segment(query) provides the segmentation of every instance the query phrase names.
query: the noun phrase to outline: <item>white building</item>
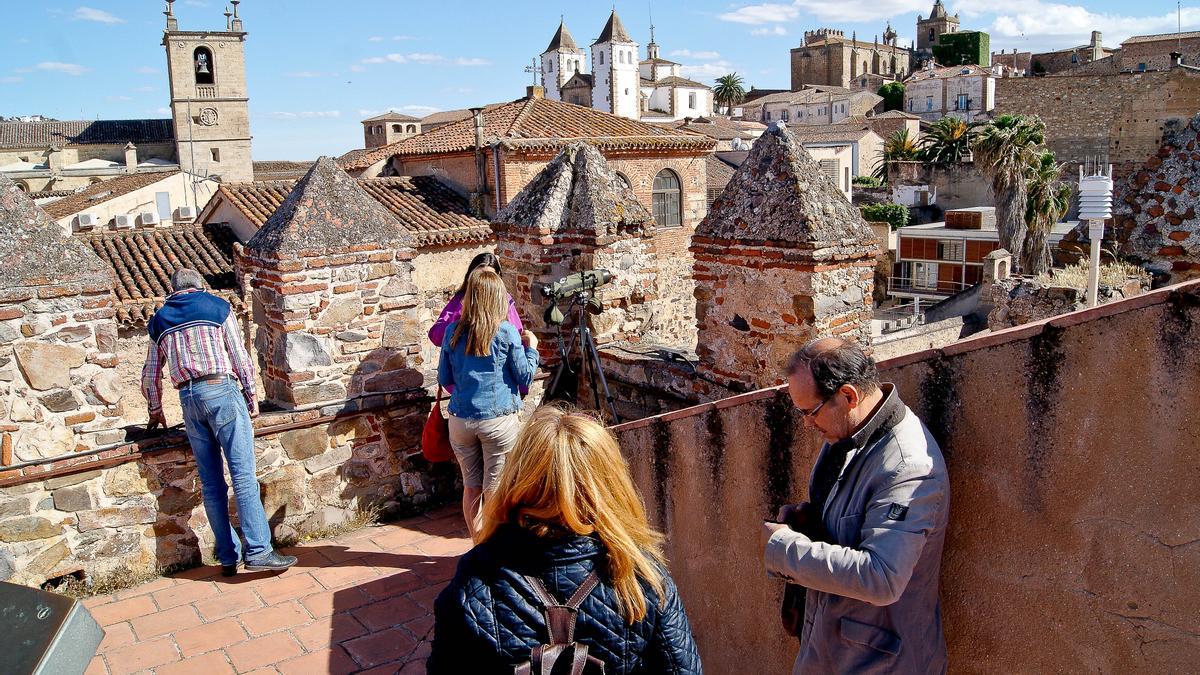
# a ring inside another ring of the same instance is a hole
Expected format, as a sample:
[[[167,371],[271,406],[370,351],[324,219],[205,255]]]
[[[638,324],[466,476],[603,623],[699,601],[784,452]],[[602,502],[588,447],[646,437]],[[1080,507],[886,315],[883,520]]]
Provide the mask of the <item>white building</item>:
[[[580,48],[563,21],[540,59],[540,68],[547,98],[585,106],[632,119],[660,122],[707,116],[713,113],[712,91],[707,85],[682,77],[679,63],[660,58],[652,27],[647,59],[639,61],[639,45],[630,36],[614,11],[591,49],[591,72],[589,72],[584,50]]]
[[[945,67],[935,67],[931,61],[926,67],[914,72],[905,81],[905,97],[904,110],[930,122],[949,116],[969,122],[979,119],[994,109],[996,80],[1003,76],[1004,66],[983,67],[973,64]]]
[[[791,125],[810,125],[833,124],[854,116],[864,116],[874,111],[882,101],[882,97],[868,91],[852,91],[846,88],[815,85],[801,90],[768,95],[743,105],[743,119],[768,123],[781,120]]]

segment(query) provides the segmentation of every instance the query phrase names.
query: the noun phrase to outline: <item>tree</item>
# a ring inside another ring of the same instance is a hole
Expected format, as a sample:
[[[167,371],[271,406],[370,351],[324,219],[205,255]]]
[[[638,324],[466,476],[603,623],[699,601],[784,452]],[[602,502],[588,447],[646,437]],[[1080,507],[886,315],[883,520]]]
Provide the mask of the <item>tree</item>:
[[[902,110],[904,106],[904,96],[905,88],[903,84],[899,82],[891,82],[881,86],[877,92],[884,100],[885,111]]]
[[[745,99],[745,92],[742,78],[735,73],[731,73],[715,79],[716,85],[713,89],[714,103],[725,106],[727,115],[732,115],[732,107]]]
[[[976,128],[964,121],[953,117],[945,117],[932,124],[922,138],[920,145],[924,160],[929,163],[942,164],[959,163],[969,153],[976,134]]]
[[[874,168],[872,175],[882,181],[887,181],[888,163],[895,161],[911,161],[921,159],[921,151],[916,141],[908,135],[908,129],[900,129],[884,142],[883,156]]]
[[[1052,151],[1043,150],[1028,168],[1026,181],[1027,201],[1025,216],[1028,228],[1025,238],[1021,267],[1026,274],[1037,275],[1047,272],[1051,265],[1051,256],[1047,240],[1052,228],[1069,210],[1073,194],[1072,185],[1060,180],[1065,165],[1057,162]]]
[[[1019,266],[1023,260],[1022,256],[1027,228],[1025,219],[1027,198],[1026,183],[1028,169],[1040,155],[1043,148],[1045,124],[1036,116],[1002,115],[981,128],[974,145],[974,160],[990,178],[995,201],[998,233],[1001,247],[1009,251]]]

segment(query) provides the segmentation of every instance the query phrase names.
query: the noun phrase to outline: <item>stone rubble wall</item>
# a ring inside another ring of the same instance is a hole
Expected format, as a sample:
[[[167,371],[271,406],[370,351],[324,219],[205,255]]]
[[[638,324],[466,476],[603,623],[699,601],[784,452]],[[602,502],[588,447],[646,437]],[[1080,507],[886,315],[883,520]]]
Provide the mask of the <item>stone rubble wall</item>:
[[[108,286],[72,283],[0,289],[0,435],[3,456],[0,460],[0,477],[4,466],[83,450],[123,440],[120,421],[128,403],[117,381],[117,335],[114,298]]]
[[[985,297],[990,299],[992,309],[988,316],[988,328],[994,331],[1034,322],[1087,308],[1086,289],[1057,285],[1020,277],[1009,277],[992,283],[985,288]],[[1131,278],[1118,287],[1101,284],[1098,291],[1098,305],[1140,295],[1149,289],[1145,279]]]
[[[29,585],[80,572],[93,580],[120,570],[140,574],[180,564],[215,563],[211,554],[214,541],[203,507],[200,483],[185,437],[177,433],[144,450],[134,444],[100,455],[35,467],[42,470],[0,480],[0,579]],[[378,509],[393,516],[451,496],[457,474],[452,464],[431,467],[419,454],[420,431],[429,409],[424,397],[380,397],[383,409],[331,419],[315,412],[259,417],[255,451],[261,496],[277,542],[342,524],[363,511]],[[271,433],[270,429],[281,425],[297,427]],[[60,474],[43,480],[38,473]],[[231,495],[231,515],[237,516]]]

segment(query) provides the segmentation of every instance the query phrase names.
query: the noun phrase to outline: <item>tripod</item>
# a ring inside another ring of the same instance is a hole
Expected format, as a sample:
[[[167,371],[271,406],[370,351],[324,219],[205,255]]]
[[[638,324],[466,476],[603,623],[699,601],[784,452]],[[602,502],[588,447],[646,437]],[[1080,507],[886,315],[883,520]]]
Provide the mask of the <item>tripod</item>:
[[[579,375],[583,374],[588,380],[595,402],[600,405],[600,389],[602,388],[614,423],[620,423],[620,417],[616,410],[614,401],[601,366],[599,355],[587,321],[587,310],[591,301],[584,289],[574,294],[567,309],[567,314],[575,317],[576,321],[568,340],[564,340],[561,321],[557,325],[558,350],[560,362],[550,382],[547,397],[559,397],[559,387],[564,375],[570,375],[578,382]],[[571,367],[571,357],[577,345],[581,361],[579,373]]]

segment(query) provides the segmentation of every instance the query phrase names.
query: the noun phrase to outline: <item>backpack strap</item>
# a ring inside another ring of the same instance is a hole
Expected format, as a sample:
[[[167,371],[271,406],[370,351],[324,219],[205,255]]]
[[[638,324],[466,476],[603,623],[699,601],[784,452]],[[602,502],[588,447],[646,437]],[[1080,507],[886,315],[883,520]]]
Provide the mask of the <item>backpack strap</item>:
[[[593,572],[583,581],[568,601],[564,604],[559,603],[548,590],[540,578],[529,575],[524,577],[543,606],[543,612],[549,636],[550,646],[569,644],[574,641],[574,637],[578,608],[599,582],[598,576]]]

